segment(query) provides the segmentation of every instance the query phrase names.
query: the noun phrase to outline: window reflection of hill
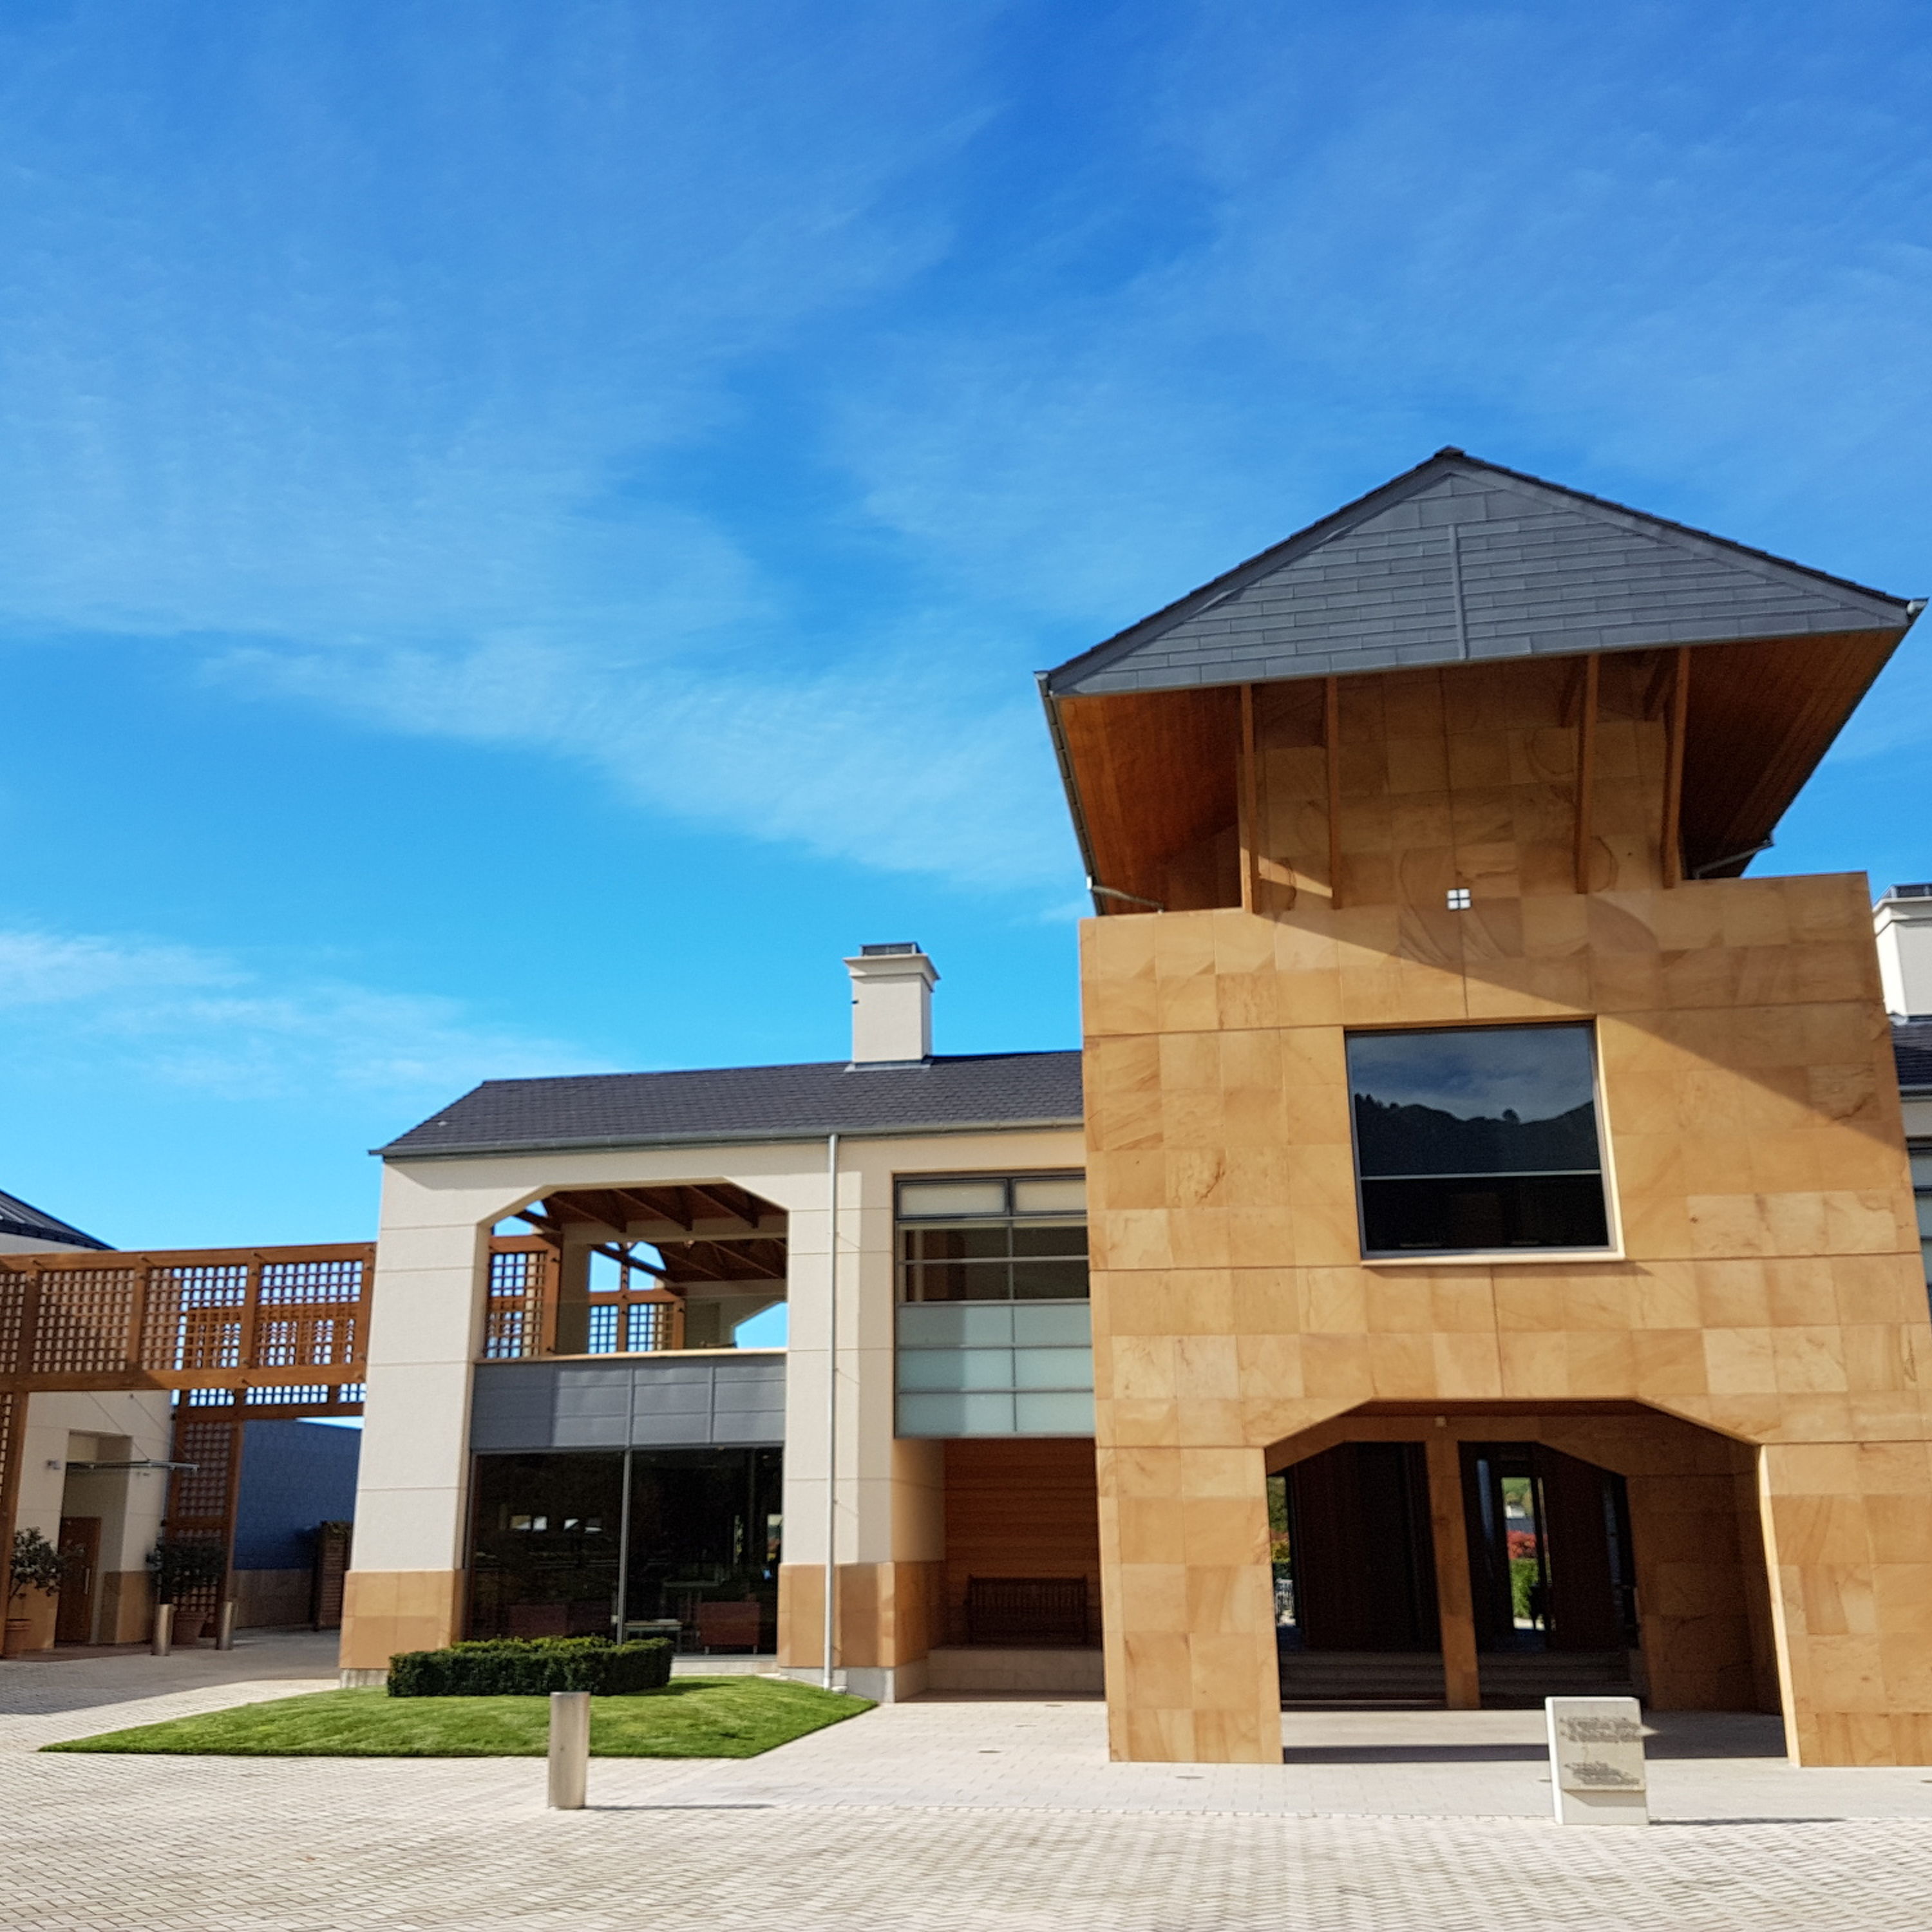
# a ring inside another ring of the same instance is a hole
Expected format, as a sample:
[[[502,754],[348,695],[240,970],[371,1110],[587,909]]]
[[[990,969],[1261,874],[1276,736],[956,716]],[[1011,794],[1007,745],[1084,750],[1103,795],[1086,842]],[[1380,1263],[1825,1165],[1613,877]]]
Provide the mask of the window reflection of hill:
[[[1360,1172],[1369,1176],[1597,1171],[1600,1164],[1593,1102],[1588,1100],[1562,1114],[1542,1120],[1522,1121],[1507,1109],[1501,1118],[1460,1118],[1444,1110],[1418,1104],[1380,1102],[1369,1094],[1358,1093],[1352,1096]]]

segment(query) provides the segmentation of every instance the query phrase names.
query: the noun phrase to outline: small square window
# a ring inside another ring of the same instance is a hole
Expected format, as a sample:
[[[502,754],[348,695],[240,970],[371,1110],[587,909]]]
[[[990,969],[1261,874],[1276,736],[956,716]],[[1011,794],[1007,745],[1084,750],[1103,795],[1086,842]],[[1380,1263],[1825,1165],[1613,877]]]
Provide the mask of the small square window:
[[[1472,902],[1471,890],[1466,887],[1456,887],[1448,890],[1446,896],[1447,908],[1454,910],[1469,910]]]
[[[1610,1243],[1598,1115],[1592,1028],[1561,1024],[1352,1034],[1346,1040],[1364,1252],[1367,1257],[1463,1252],[1604,1250]]]

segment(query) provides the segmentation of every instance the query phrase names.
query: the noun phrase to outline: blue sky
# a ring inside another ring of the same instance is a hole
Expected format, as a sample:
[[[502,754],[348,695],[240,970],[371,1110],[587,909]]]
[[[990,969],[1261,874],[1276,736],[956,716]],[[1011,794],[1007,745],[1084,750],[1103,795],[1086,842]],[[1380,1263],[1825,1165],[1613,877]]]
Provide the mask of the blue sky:
[[[942,1050],[1072,1044],[1077,869],[1029,676],[1448,442],[1907,595],[1932,592],[1927,456],[1932,418],[1932,15],[1900,4],[1219,4],[412,0],[16,0],[0,28],[0,1184],[128,1246],[354,1238],[374,1229],[376,1143],[484,1076],[832,1057],[846,1038],[841,955],[866,940],[916,938],[937,956]],[[1932,683],[1923,643],[1904,653],[1780,832],[1774,868],[1932,878]]]

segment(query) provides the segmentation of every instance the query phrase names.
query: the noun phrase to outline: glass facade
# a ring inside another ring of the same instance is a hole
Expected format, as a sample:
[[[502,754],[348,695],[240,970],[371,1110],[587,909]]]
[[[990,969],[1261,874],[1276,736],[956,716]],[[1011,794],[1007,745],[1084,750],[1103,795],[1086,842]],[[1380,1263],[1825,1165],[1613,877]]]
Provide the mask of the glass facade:
[[[901,1289],[897,1327],[897,1432],[903,1436],[1090,1436],[1093,1432],[1093,1377],[1084,1177],[1076,1174],[906,1179],[898,1183],[897,1218]]]
[[[1067,1174],[988,1178],[902,1180],[898,1185],[897,1217],[903,1301],[1084,1300],[1088,1292],[1084,1178]]]
[[[1365,1256],[1511,1250],[1588,1251],[1610,1245],[1597,1102],[1592,1030],[1588,1025],[1549,1025],[1352,1034],[1346,1040],[1362,1235]]]
[[[672,1636],[682,1649],[774,1648],[782,1532],[782,1450],[770,1447],[479,1454],[474,1461],[470,1634],[475,1637],[626,1634]]]

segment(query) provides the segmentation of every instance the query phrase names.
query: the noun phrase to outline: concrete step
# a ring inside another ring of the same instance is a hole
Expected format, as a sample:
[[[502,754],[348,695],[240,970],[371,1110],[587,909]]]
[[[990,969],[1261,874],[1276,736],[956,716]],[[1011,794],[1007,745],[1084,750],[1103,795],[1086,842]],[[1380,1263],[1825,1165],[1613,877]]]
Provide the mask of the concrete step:
[[[1630,1694],[1633,1687],[1630,1653],[1620,1650],[1600,1653],[1561,1652],[1484,1654],[1478,1660],[1482,1693],[1485,1706],[1540,1705],[1546,1696]]]
[[[1435,1653],[1282,1651],[1280,1654],[1282,1697],[1284,1702],[1441,1702],[1444,1694],[1441,1658]]]
[[[1284,1651],[1280,1653],[1281,1692],[1283,1702],[1442,1702],[1445,1694],[1441,1658],[1433,1653]],[[1630,1654],[1618,1652],[1486,1653],[1478,1660],[1484,1703],[1500,1708],[1539,1705],[1546,1696],[1629,1694],[1634,1688]]]

